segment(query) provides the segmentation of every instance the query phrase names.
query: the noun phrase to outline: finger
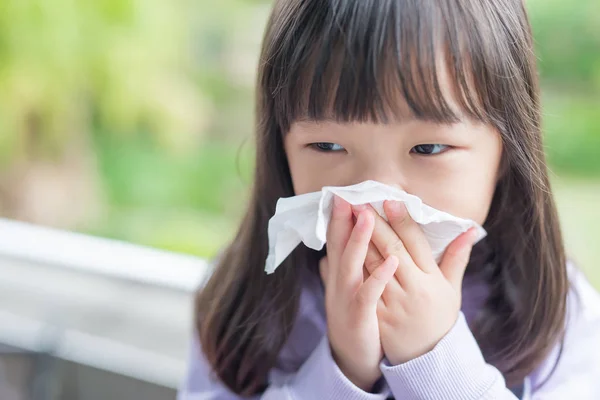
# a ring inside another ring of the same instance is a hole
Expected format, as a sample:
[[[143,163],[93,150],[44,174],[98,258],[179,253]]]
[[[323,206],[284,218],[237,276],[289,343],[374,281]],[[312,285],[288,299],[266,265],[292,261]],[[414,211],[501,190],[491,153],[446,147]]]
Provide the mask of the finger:
[[[339,197],[334,195],[333,204],[333,209],[327,233],[327,253],[330,258],[331,265],[336,267],[339,265],[339,261],[350,237],[354,225],[351,207],[348,203]]]
[[[365,259],[365,267],[368,273],[371,273],[385,262],[385,258],[381,254],[373,243],[374,242],[370,241],[368,246],[367,253]]]
[[[369,277],[361,286],[355,297],[356,305],[359,310],[368,311],[375,310],[388,282],[394,277],[395,272],[398,267],[398,258],[392,255],[386,259],[386,261],[372,273]]]
[[[407,289],[411,286],[411,282],[416,282],[417,274],[420,270],[415,264],[403,243],[388,223],[374,211],[369,211],[374,217],[374,228],[371,240],[380,254],[385,259],[392,255],[396,256],[399,261],[399,266],[396,271],[396,277],[401,286]]]
[[[358,215],[356,224],[352,231],[346,247],[340,260],[340,268],[331,272],[336,274],[336,290],[339,288],[349,294],[354,293],[362,283],[363,268],[368,246],[373,230],[373,216],[368,212],[364,212]]]
[[[363,281],[366,281],[373,272],[383,264],[386,260],[377,249],[371,240],[368,246],[367,254],[365,260],[365,271]],[[388,284],[381,297],[381,301],[385,304],[389,304],[391,300],[391,296],[394,296],[398,291],[402,289],[398,280],[392,279]]]
[[[404,203],[396,201],[384,201],[384,210],[387,217],[389,224],[403,243],[411,257],[419,268],[428,273],[436,271],[438,266],[434,258],[433,253],[424,233],[421,228],[411,217]]]
[[[370,241],[368,246],[367,253],[365,260],[365,266],[366,270],[369,274],[371,273],[385,262],[385,258],[381,254],[372,241]],[[354,215],[357,215],[360,211],[369,209],[364,205],[358,205],[356,206],[352,206],[352,211]]]
[[[470,258],[471,251],[477,237],[477,229],[473,228],[462,234],[449,245],[444,254],[440,267],[441,272],[457,291],[461,290],[464,273]]]

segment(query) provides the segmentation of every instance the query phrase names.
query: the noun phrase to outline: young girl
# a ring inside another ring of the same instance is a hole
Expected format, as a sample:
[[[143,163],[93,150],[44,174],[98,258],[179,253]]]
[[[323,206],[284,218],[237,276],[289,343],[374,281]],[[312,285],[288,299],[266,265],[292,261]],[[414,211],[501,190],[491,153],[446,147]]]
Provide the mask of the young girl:
[[[192,346],[188,376],[180,392],[179,399],[398,399],[600,399],[600,298],[583,276],[567,264],[543,152],[538,81],[530,27],[523,0],[277,0],[268,24],[260,60],[257,97],[256,167],[251,201],[236,237],[220,256],[211,278],[198,294],[196,303],[197,329]],[[315,252],[301,245],[272,276],[263,272],[268,250],[267,226],[279,198],[320,190],[324,186],[345,186],[371,179],[396,186],[421,198],[427,205],[482,224],[489,236],[473,247],[474,235],[470,230],[451,243],[439,265],[434,261],[424,236],[401,203],[386,202],[387,223],[368,207],[353,207],[337,198],[327,238],[326,252]]]

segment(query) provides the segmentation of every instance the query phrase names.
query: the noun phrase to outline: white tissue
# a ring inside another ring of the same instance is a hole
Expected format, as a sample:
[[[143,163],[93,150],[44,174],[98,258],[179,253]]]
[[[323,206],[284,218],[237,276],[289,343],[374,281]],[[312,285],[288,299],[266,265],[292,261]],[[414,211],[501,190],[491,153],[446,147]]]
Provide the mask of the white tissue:
[[[326,242],[326,235],[331,215],[334,195],[339,196],[352,205],[371,204],[378,214],[387,220],[383,207],[384,200],[394,200],[404,202],[410,215],[421,227],[432,249],[434,258],[439,262],[447,246],[461,234],[472,227],[476,227],[478,231],[477,242],[486,236],[486,231],[474,221],[459,218],[426,205],[417,197],[397,188],[374,181],[366,181],[355,185],[343,187],[327,186],[320,191],[281,199],[277,202],[275,215],[270,219],[268,227],[269,251],[265,267],[266,273],[271,274],[302,241],[310,249],[321,250]]]

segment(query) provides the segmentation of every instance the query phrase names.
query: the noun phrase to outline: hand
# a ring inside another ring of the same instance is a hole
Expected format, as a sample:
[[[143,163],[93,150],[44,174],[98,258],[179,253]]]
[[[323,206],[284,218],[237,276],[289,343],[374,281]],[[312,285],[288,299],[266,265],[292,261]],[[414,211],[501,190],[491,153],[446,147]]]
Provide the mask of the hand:
[[[368,211],[357,213],[356,225],[354,225],[351,206],[337,196],[334,200],[334,207],[327,235],[327,256],[320,261],[321,276],[325,286],[325,304],[328,328],[328,334],[333,356],[341,371],[357,386],[366,391],[370,391],[381,375],[379,365],[383,357],[377,318],[377,306],[386,285],[394,276],[399,260],[392,256],[373,269],[367,279],[363,281],[363,267],[374,227],[374,215]]]
[[[399,365],[429,352],[449,331],[456,321],[461,305],[461,287],[464,274],[476,236],[476,230],[473,228],[456,238],[447,249],[439,266],[434,260],[431,249],[421,229],[408,213],[403,203],[386,201],[383,206],[389,223],[367,207],[355,207],[353,211],[358,215],[366,211],[371,212],[375,218],[375,226],[365,262],[365,267],[369,272],[374,271],[389,257],[396,256],[400,262],[393,280],[387,285],[377,309],[379,328],[384,352],[391,365]]]

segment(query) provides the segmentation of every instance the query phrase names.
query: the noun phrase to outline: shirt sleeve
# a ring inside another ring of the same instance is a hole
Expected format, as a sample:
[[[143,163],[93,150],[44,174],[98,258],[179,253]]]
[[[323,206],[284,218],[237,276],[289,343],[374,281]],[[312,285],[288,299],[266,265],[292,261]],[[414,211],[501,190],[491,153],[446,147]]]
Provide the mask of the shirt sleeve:
[[[518,398],[506,386],[502,374],[494,367],[486,363],[478,345],[469,328],[463,313],[461,312],[454,326],[449,332],[436,346],[433,350],[419,357],[401,365],[391,366],[384,360],[381,365],[381,369],[390,388],[396,399],[408,400],[417,399],[445,400],[496,399],[516,400]]]
[[[388,393],[384,392],[375,394],[363,391],[346,378],[332,358],[328,340],[325,335],[315,349],[296,373],[279,376],[275,370],[270,376],[278,376],[277,379],[271,379],[271,384],[263,394],[253,397],[253,399],[276,400],[312,400],[316,399],[347,400],[383,400],[387,398]],[[203,356],[197,341],[194,339],[191,348],[191,353],[189,358],[187,375],[178,393],[177,400],[232,400],[241,398],[230,391],[214,377],[208,364]]]
[[[427,398],[432,400],[505,399],[518,399],[506,386],[502,374],[493,366],[485,362],[479,347],[468,326],[464,316],[461,312],[454,326],[432,351],[407,363],[392,367],[384,361],[380,367],[395,397],[404,400]],[[570,275],[572,286],[567,302],[568,306],[565,341],[555,347],[545,362],[526,379],[525,391],[523,399],[534,400],[548,400],[572,398],[587,400],[600,399],[600,296],[580,272],[570,266]]]

